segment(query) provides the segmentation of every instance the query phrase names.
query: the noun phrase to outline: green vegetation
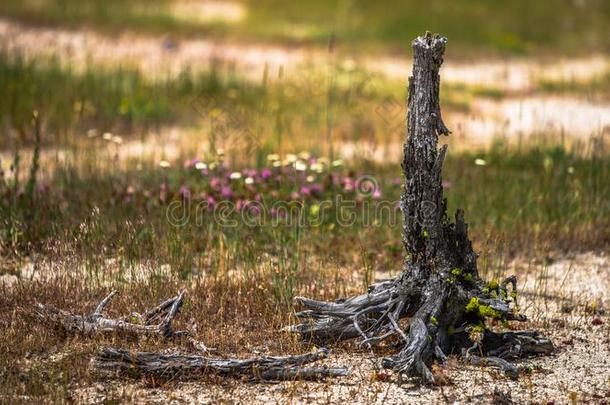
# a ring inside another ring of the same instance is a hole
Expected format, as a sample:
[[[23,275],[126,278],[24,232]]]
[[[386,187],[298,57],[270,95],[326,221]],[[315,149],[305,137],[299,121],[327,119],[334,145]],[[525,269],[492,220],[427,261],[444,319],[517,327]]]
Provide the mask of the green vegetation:
[[[374,50],[404,52],[411,39],[425,30],[438,31],[452,39],[449,54],[453,58],[476,54],[520,54],[538,52],[563,52],[579,53],[595,51],[604,52],[610,49],[607,27],[610,21],[610,4],[605,1],[590,1],[586,2],[545,0],[534,2],[523,0],[500,2],[489,0],[435,0],[425,3],[409,0],[399,2],[354,0],[310,1],[305,8],[301,3],[272,0],[239,2],[246,7],[245,18],[238,22],[199,21],[175,15],[169,11],[170,1],[115,0],[100,2],[95,0],[29,1],[6,0],[0,4],[0,14],[31,23],[76,27],[90,26],[111,32],[135,30],[157,34],[218,36],[238,40],[258,40],[300,44],[306,43],[326,46],[331,36],[335,36],[342,49],[351,51]]]

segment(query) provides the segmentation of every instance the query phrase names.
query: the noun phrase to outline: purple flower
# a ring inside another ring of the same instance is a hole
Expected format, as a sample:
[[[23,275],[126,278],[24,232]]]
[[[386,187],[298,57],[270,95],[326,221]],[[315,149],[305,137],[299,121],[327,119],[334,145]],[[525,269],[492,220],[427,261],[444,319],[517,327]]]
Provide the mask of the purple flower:
[[[210,181],[210,185],[212,189],[216,189],[217,190],[221,188],[222,182],[218,177],[213,177]]]
[[[195,167],[196,164],[201,162],[202,161],[198,158],[195,158],[185,161],[184,166],[184,168],[191,168]]]
[[[452,183],[451,182],[447,180],[443,180],[442,183],[442,187],[446,189],[450,188],[452,185]]]
[[[271,177],[272,173],[270,169],[266,168],[263,168],[261,172],[261,178],[265,180],[267,180]]]
[[[397,186],[401,186],[402,182],[402,179],[398,177],[392,180],[392,185]]]
[[[260,209],[256,204],[252,204],[248,206],[249,213],[253,215],[259,215],[260,213]]]
[[[231,199],[233,196],[234,195],[232,189],[228,186],[223,186],[221,189],[221,190],[220,194],[223,199]]]
[[[318,195],[322,194],[323,190],[323,188],[320,184],[316,183],[312,183],[310,187],[311,194],[314,195],[318,196]]]
[[[211,196],[208,196],[206,200],[208,211],[212,211],[214,208],[216,204],[216,200]]]
[[[309,187],[303,186],[300,190],[300,194],[303,196],[309,196],[311,193],[311,191]]]
[[[376,188],[374,192],[372,194],[372,198],[375,199],[380,199],[382,197],[382,193],[380,189],[381,188]]]
[[[182,185],[179,190],[180,197],[186,200],[189,200],[191,197],[191,192],[189,188],[185,185]]]

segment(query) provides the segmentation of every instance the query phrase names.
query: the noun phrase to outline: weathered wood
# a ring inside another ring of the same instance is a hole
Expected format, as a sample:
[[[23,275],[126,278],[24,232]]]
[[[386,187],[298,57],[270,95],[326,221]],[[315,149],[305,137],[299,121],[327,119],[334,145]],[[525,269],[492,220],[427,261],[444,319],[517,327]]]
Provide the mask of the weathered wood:
[[[146,312],[144,316],[135,313],[124,319],[114,319],[108,318],[103,315],[104,310],[116,293],[116,290],[107,295],[90,315],[77,315],[51,306],[38,303],[36,313],[41,320],[61,327],[67,334],[76,334],[88,336],[112,333],[134,335],[156,335],[169,338],[182,335],[186,332],[174,332],[171,327],[171,323],[182,304],[185,292],[181,292],[176,296],[160,304],[156,307]],[[156,324],[152,324],[156,320],[161,320]],[[152,312],[156,317],[149,316]]]
[[[328,350],[320,349],[313,352],[295,356],[274,357],[266,356],[247,359],[215,358],[194,355],[145,352],[133,352],[118,348],[104,348],[91,362],[91,366],[95,371],[106,374],[151,374],[161,377],[177,377],[191,378],[210,373],[226,376],[242,376],[254,380],[319,380],[347,375],[347,369],[339,367],[302,367],[306,364],[319,360],[327,356]],[[161,303],[143,314],[133,313],[125,319],[112,319],[104,316],[104,310],[117,292],[113,291],[105,297],[90,315],[78,315],[47,305],[37,304],[36,315],[44,322],[60,328],[67,334],[89,337],[104,334],[113,334],[135,336],[157,336],[167,339],[186,338],[197,351],[206,353],[212,351],[186,331],[173,331],[171,324],[183,302],[185,293],[181,292],[176,296]]]
[[[454,223],[447,216],[442,184],[442,168],[447,146],[438,149],[439,136],[450,134],[442,119],[439,101],[440,78],[439,73],[447,40],[442,36],[427,34],[413,41],[413,73],[409,81],[407,132],[402,165],[405,180],[401,203],[405,257],[402,274],[395,279],[373,286],[368,293],[336,302],[321,302],[297,296],[296,302],[307,309],[296,314],[303,322],[290,328],[307,339],[338,340],[360,336],[362,344],[370,346],[395,335],[404,341],[403,349],[398,353],[382,361],[383,366],[399,372],[422,377],[427,383],[435,380],[428,366],[434,360],[444,361],[447,353],[464,353],[470,362],[498,366],[513,378],[518,369],[506,360],[533,354],[546,354],[554,349],[549,339],[521,334],[494,335],[483,329],[485,318],[525,321],[525,316],[516,312],[516,278],[511,277],[501,283],[488,286],[479,276],[476,265],[477,256],[468,237],[468,230],[463,211],[457,210]],[[402,332],[397,321],[405,316],[410,318],[408,330]],[[477,342],[474,331],[479,329],[487,338]],[[474,347],[480,351],[478,356],[474,354]],[[454,331],[469,331],[472,333],[458,333]],[[525,345],[529,350],[520,350]]]
[[[135,375],[146,374],[164,378],[196,378],[206,374],[215,374],[224,376],[243,377],[253,380],[275,381],[282,380],[320,380],[330,377],[347,376],[348,372],[346,368],[312,367],[305,367],[303,365],[323,359],[329,353],[325,348],[301,355],[277,357],[267,356],[245,359],[221,359],[179,354],[166,354],[143,352],[132,352],[124,349],[104,348],[91,362],[92,369],[105,375],[126,374]]]

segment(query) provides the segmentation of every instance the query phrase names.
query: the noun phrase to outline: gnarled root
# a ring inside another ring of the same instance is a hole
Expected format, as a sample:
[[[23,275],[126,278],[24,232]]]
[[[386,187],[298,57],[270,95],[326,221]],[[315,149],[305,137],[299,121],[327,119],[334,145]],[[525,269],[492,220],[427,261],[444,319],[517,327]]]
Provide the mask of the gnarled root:
[[[397,335],[406,341],[406,337],[398,324],[399,319],[406,317],[413,311],[413,304],[417,302],[419,288],[413,285],[404,274],[392,280],[387,280],[371,285],[368,290],[367,294],[358,295],[345,300],[339,300],[335,302],[318,301],[302,297],[296,297],[294,301],[307,308],[295,315],[303,322],[289,327],[286,331],[300,333],[303,338],[324,342],[329,341],[333,342],[358,337],[362,338],[360,344],[370,347],[392,336]]]
[[[347,376],[348,372],[346,368],[311,367],[302,367],[306,364],[317,361],[325,357],[328,352],[325,348],[314,352],[296,356],[274,357],[268,356],[246,359],[216,359],[199,356],[193,356],[178,354],[164,354],[144,352],[132,352],[123,349],[105,348],[91,362],[91,367],[98,372],[104,374],[126,373],[133,375],[147,374],[165,378],[192,378],[211,373],[224,376],[244,376],[249,379],[254,380],[274,381],[283,380],[320,380],[330,377]]]

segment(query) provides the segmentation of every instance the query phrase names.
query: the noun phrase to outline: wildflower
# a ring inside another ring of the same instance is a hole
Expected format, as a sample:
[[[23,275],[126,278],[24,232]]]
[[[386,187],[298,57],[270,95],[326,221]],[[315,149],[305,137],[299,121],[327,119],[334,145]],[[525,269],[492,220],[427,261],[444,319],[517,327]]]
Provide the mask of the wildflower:
[[[218,189],[220,188],[222,183],[220,179],[217,177],[213,177],[210,181],[210,186],[214,189]]]
[[[113,136],[112,138],[112,142],[116,144],[122,144],[123,140],[122,137],[118,136]]]
[[[278,161],[274,161],[272,164],[273,167],[277,167],[276,168],[281,166],[282,164],[282,162]]]
[[[89,129],[87,132],[87,137],[90,138],[96,137],[98,134],[96,129]]]
[[[108,132],[107,132],[103,134],[102,138],[107,141],[112,141],[113,136],[112,133]]]
[[[189,200],[191,197],[191,192],[189,188],[185,185],[182,185],[179,190],[179,193],[182,198],[186,200]]]
[[[306,177],[306,181],[309,183],[310,183],[314,182],[315,178],[314,176],[310,175]]]
[[[200,162],[198,162],[195,164],[195,168],[198,170],[206,170],[208,167],[206,163]]]
[[[290,162],[288,163],[293,163],[297,161],[297,156],[294,154],[287,154],[286,157],[286,161]]]
[[[332,163],[332,167],[339,167],[343,165],[343,161],[340,159],[336,160],[335,159]]]
[[[303,162],[301,161],[297,161],[294,166],[297,171],[305,171],[307,169],[307,165]]]
[[[170,167],[170,163],[167,161],[163,160],[159,162],[159,166],[163,168],[168,168]]]
[[[310,186],[310,188],[311,194],[316,195],[318,195],[322,194],[323,190],[323,188],[320,184],[316,183],[315,183]]]
[[[372,194],[372,198],[377,200],[381,198],[382,197],[382,193],[380,189],[378,188],[376,188]]]
[[[570,174],[574,174],[575,172],[575,171],[574,167],[570,166],[567,168],[567,172]]]
[[[298,156],[299,158],[306,161],[307,160],[311,157],[310,153],[306,151],[303,151],[298,154]]]
[[[321,163],[317,162],[314,163],[310,165],[310,170],[316,173],[322,173],[324,169],[324,167]]]
[[[218,150],[217,148],[216,154],[219,156],[223,156],[224,154],[224,149],[220,148]]]
[[[228,186],[223,186],[221,190],[220,194],[223,199],[231,199],[233,196],[234,195],[232,189]]]
[[[476,159],[475,159],[474,163],[476,164],[474,165],[481,166],[485,166],[487,163],[484,159],[478,158]]]
[[[209,196],[206,201],[208,208],[209,211],[213,210],[216,204],[216,200],[211,196]]]
[[[265,180],[269,179],[270,178],[272,174],[270,169],[266,168],[265,168],[261,170],[261,178]]]
[[[311,191],[309,187],[303,186],[300,190],[300,194],[303,196],[309,196],[311,193]]]
[[[242,176],[243,175],[239,172],[232,172],[229,177],[230,177],[231,180],[237,180],[241,178]]]
[[[401,186],[402,182],[401,178],[397,177],[397,178],[392,179],[392,184],[395,186]]]
[[[268,155],[267,156],[267,160],[270,161],[275,162],[273,161],[278,161],[280,158],[279,154],[270,154]]]
[[[248,185],[252,185],[254,183],[254,179],[252,177],[249,177],[245,178],[245,184]]]
[[[445,189],[451,188],[452,184],[451,182],[447,180],[443,180],[442,183],[442,187]]]

